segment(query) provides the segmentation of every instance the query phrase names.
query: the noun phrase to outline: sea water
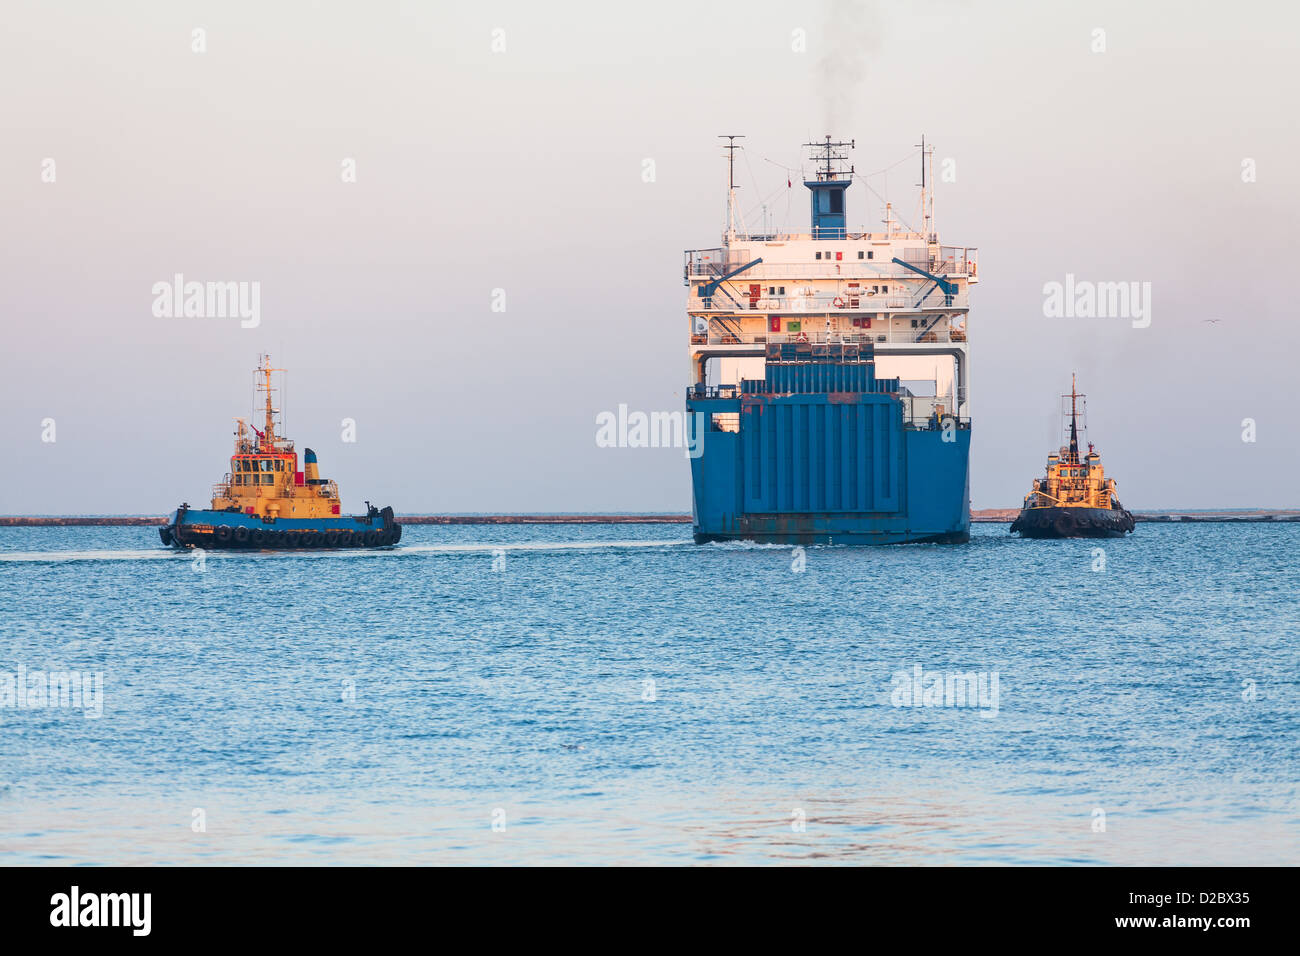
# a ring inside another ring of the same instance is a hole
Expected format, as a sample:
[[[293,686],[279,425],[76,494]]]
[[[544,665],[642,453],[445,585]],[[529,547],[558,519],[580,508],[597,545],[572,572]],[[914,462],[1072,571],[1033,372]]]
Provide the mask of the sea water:
[[[1126,540],[1019,541],[1001,524],[975,525],[970,544],[853,548],[691,544],[686,524],[407,527],[397,548],[368,551],[184,554],[160,547],[155,528],[0,528],[0,863],[741,863],[1088,864],[1295,863],[1300,858],[1298,641],[1300,637],[1300,524],[1143,524]],[[78,703],[67,691],[71,675],[98,675],[99,697],[91,676]]]

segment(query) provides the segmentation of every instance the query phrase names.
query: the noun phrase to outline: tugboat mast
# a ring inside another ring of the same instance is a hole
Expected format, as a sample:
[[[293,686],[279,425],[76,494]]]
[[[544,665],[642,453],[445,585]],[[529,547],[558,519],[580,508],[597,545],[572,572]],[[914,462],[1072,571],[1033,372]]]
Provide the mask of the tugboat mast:
[[[264,430],[259,437],[268,449],[272,448],[277,439],[274,430],[274,416],[277,410],[273,408],[272,391],[272,373],[284,370],[272,368],[269,353],[265,353],[260,356],[261,361],[257,370],[257,374],[263,377],[263,381],[257,385],[258,391],[266,392],[265,405],[265,425]]]
[[[1076,401],[1078,397],[1076,383],[1076,374],[1072,372],[1071,413],[1069,459],[1071,463],[1078,463],[1077,409]]]

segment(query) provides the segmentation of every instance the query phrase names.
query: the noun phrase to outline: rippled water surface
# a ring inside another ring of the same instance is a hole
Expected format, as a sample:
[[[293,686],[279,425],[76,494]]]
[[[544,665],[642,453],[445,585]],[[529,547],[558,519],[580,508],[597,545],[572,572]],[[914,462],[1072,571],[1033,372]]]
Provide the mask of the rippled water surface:
[[[1005,525],[977,525],[970,545],[856,549],[691,545],[687,525],[407,527],[400,547],[378,552],[209,554],[203,564],[160,547],[153,528],[0,528],[0,863],[502,862],[1295,863],[1300,856],[1298,643],[1300,635],[1300,525],[1143,525],[1126,541],[1025,542],[1009,537]],[[21,669],[102,672],[102,717],[71,707],[18,707],[3,682]],[[997,673],[997,707],[897,706],[895,673]]]

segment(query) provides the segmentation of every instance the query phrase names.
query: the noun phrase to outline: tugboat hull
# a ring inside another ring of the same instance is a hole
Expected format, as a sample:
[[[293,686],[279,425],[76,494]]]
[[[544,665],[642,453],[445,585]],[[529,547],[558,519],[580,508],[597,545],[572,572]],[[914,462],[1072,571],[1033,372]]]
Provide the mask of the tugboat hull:
[[[1124,509],[1114,508],[1110,509],[1083,507],[1042,507],[1023,509],[1009,530],[1027,538],[1087,538],[1122,537],[1135,529],[1135,522],[1131,513]]]
[[[284,517],[267,522],[255,515],[224,511],[194,510],[182,507],[170,516],[167,523],[158,529],[163,545],[178,547],[199,547],[207,549],[268,550],[288,550],[386,547],[400,541],[402,529],[389,506],[365,516],[345,516],[334,518],[289,519]]]

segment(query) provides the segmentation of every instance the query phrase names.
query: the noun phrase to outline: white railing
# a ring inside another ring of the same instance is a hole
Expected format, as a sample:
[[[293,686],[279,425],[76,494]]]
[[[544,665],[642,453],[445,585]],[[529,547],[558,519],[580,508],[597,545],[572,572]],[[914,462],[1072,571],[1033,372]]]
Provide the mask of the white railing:
[[[966,341],[964,331],[940,328],[927,331],[920,328],[867,330],[850,332],[820,331],[770,333],[736,333],[714,328],[709,333],[690,336],[693,345],[741,345],[746,346],[788,343],[837,344],[910,345],[964,345]]]
[[[857,259],[855,250],[849,250],[843,260],[815,260],[811,262],[764,262],[744,270],[728,281],[742,283],[749,279],[784,279],[790,284],[806,278],[830,278],[867,279],[875,277],[924,278],[917,273],[893,262],[888,250],[875,250],[883,258]],[[714,280],[762,256],[761,250],[713,248],[685,252],[684,276],[685,280]],[[903,255],[901,259],[935,275],[950,276],[968,276],[977,274],[978,257],[976,248],[942,246],[937,256],[925,256],[914,262]]]
[[[921,290],[905,295],[857,290],[847,290],[840,293],[768,295],[765,289],[756,298],[735,289],[720,289],[709,298],[693,297],[688,304],[688,312],[726,313],[773,312],[790,315],[922,310],[966,310],[969,306],[969,294],[964,292],[948,295],[931,283]]]

